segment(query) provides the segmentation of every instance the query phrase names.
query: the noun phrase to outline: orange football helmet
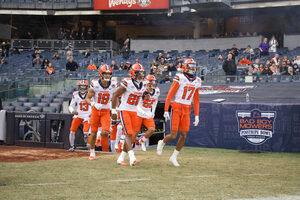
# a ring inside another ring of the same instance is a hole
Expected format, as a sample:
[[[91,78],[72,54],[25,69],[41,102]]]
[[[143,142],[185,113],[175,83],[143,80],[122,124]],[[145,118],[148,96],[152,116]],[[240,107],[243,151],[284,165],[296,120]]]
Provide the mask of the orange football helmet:
[[[151,75],[147,75],[146,78],[146,85],[147,87],[155,89],[157,85],[155,76]]]
[[[191,58],[187,58],[184,62],[182,67],[182,71],[185,73],[187,73],[191,75],[195,75],[196,73],[196,69],[197,65],[195,60]]]
[[[99,70],[99,74],[100,78],[104,80],[105,81],[110,81],[112,76],[112,69],[109,65],[105,64],[104,64],[100,66]],[[103,75],[105,74],[110,74],[110,75],[109,79],[105,78],[104,77]]]
[[[138,78],[138,75],[142,75],[142,80],[144,77],[145,73],[145,69],[142,64],[136,63],[138,64],[133,64],[130,69],[130,74],[131,78],[137,81],[138,82],[142,81],[140,80],[136,79]]]
[[[88,92],[88,88],[89,86],[88,81],[84,80],[80,80],[82,81],[79,81],[77,85],[78,85],[78,91],[83,94],[87,93]]]

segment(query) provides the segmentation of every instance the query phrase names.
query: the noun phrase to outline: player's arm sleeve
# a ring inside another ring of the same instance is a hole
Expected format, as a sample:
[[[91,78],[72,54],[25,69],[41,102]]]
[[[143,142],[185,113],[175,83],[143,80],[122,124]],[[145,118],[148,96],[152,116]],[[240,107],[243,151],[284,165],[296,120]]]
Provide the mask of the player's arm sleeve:
[[[71,114],[75,109],[76,102],[75,101],[74,95],[73,94],[71,102],[69,106],[69,110]]]
[[[156,107],[157,107],[158,99],[157,99],[153,105],[152,108],[152,115],[154,118]]]
[[[180,82],[176,81],[176,77],[178,76],[174,76],[174,80],[169,91],[165,102],[165,106],[164,110],[167,111],[169,110],[169,108],[171,101],[176,93],[179,87],[179,83]]]
[[[199,92],[200,88],[197,88],[194,95],[193,100],[194,114],[195,116],[199,116],[199,111],[200,101],[200,97]]]
[[[120,84],[120,86],[122,86],[126,88],[128,87],[128,84],[126,80],[122,80]]]

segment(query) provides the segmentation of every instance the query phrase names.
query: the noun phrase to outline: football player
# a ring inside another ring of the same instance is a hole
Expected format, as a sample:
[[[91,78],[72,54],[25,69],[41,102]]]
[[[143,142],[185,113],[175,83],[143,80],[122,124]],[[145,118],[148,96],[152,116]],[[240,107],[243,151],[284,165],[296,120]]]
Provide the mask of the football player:
[[[78,91],[74,92],[72,98],[69,108],[70,113],[74,114],[71,127],[70,129],[70,133],[69,137],[70,147],[67,151],[71,152],[75,151],[75,144],[74,146],[75,138],[75,134],[78,128],[83,121],[83,129],[85,140],[87,140],[89,132],[89,123],[88,123],[91,110],[90,106],[88,104],[85,99],[86,96],[88,91],[88,83],[86,80],[82,80],[78,82]],[[74,108],[77,106],[77,109]]]
[[[116,81],[112,80],[112,70],[110,66],[104,64],[99,67],[99,73],[100,79],[94,79],[91,84],[89,91],[86,97],[86,102],[92,106],[91,118],[90,119],[91,130],[90,149],[90,153],[89,160],[95,160],[95,148],[96,136],[98,129],[100,123],[101,123],[102,129],[101,134],[102,138],[108,136],[110,130],[111,118],[110,114],[111,100],[113,94],[118,86]]]
[[[142,124],[148,129],[145,134],[144,137],[139,140],[139,142],[141,145],[141,149],[142,151],[146,151],[146,147],[145,143],[148,138],[154,133],[155,129],[155,124],[153,119],[155,114],[156,107],[158,102],[158,98],[160,94],[160,91],[156,83],[156,78],[152,75],[147,75],[146,78],[146,91],[144,92],[143,99],[140,99],[139,103],[137,107],[137,120],[136,125],[138,130],[140,130],[142,125]],[[139,131],[135,134],[136,137]]]
[[[179,126],[180,128],[179,132],[180,136],[175,149],[172,155],[169,160],[173,165],[178,167],[180,166],[177,160],[177,156],[184,145],[187,133],[188,133],[190,124],[190,119],[191,105],[193,101],[193,104],[195,117],[194,126],[197,126],[199,122],[199,91],[201,84],[201,79],[196,76],[196,63],[193,59],[189,58],[184,61],[182,69],[183,74],[178,74],[174,77],[173,82],[167,96],[165,103],[164,111],[164,116],[166,120],[170,120],[169,112],[168,112],[171,101],[175,95],[175,99],[172,104],[171,129],[171,133],[158,142],[157,149],[157,154],[161,156],[164,145],[168,142],[172,140],[176,139]]]
[[[132,149],[132,143],[135,136],[135,132],[138,131],[136,127],[137,117],[137,106],[146,88],[146,84],[144,81],[145,71],[144,67],[140,64],[133,64],[130,69],[130,78],[123,79],[120,86],[114,94],[112,101],[112,119],[115,120],[117,119],[117,114],[118,114],[116,109],[117,105],[118,97],[122,95],[121,99],[121,103],[119,106],[120,118],[124,129],[126,134],[124,147],[116,163],[123,165],[128,165],[124,161],[127,151],[128,153],[131,166],[135,165],[138,161],[135,157],[134,153]]]

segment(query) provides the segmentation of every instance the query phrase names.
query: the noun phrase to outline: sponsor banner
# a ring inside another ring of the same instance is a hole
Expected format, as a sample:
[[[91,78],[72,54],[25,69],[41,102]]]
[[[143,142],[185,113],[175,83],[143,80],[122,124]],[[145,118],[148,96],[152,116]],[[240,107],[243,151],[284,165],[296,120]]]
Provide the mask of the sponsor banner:
[[[169,7],[169,0],[94,0],[94,9],[97,10],[132,10],[151,9],[168,9]]]
[[[238,122],[238,130],[241,138],[242,137],[243,138],[248,142],[253,145],[260,145],[264,143],[273,136],[274,132],[274,124],[276,116],[276,112],[274,111],[269,111],[263,112],[257,109],[255,109],[251,111],[238,111],[237,110],[236,115]]]
[[[228,102],[223,104],[218,104],[211,102],[200,102],[199,115],[200,122],[196,128],[192,122],[194,123],[193,106],[191,110],[190,127],[185,143],[185,146],[190,146],[216,148],[221,148],[241,150],[268,151],[281,152],[300,152],[300,104],[265,103],[251,103],[247,104],[243,103]],[[166,135],[170,133],[170,119],[166,123]],[[167,145],[176,145],[177,140],[169,141]],[[179,137],[180,133],[176,136]]]

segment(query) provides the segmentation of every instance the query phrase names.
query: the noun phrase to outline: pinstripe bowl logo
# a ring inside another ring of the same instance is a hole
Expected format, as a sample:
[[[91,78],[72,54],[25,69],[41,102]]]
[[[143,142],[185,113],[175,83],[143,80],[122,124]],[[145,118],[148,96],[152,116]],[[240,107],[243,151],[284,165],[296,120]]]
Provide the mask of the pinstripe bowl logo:
[[[236,111],[236,115],[238,122],[238,129],[240,136],[240,137],[244,138],[247,142],[253,145],[260,145],[264,143],[273,136],[274,132],[274,124],[276,116],[276,112],[274,111],[261,111],[257,109],[255,109],[251,111]]]
[[[151,1],[149,0],[139,0],[138,2],[141,7],[146,7],[150,5],[151,3]]]

